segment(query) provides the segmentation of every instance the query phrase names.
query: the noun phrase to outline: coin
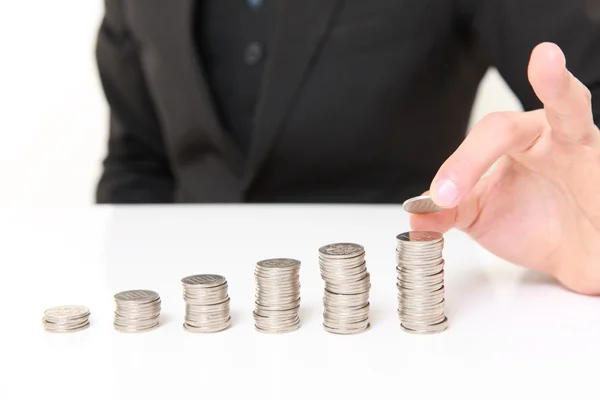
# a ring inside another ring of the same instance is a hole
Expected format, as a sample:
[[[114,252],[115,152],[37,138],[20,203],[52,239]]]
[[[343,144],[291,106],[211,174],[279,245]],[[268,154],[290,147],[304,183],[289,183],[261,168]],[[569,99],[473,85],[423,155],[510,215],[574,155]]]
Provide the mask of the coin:
[[[353,243],[332,243],[334,244],[329,244],[320,248],[319,252],[321,256],[327,259],[345,259],[360,255],[365,252],[363,246]]]
[[[228,294],[228,283],[225,277],[221,275],[211,274],[199,274],[185,277],[181,280],[185,305],[185,314],[183,326],[185,331],[193,333],[214,333],[222,331],[230,327],[231,323],[230,308],[230,298]]]
[[[71,333],[87,329],[90,325],[88,318],[89,318],[90,312],[87,307],[78,305],[66,305],[64,306],[57,306],[45,310],[42,320],[42,325],[46,331],[54,333]]]
[[[149,290],[129,290],[118,293],[114,296],[115,300],[116,300],[122,303],[130,302],[133,303],[140,303],[149,302],[157,299],[159,296],[156,292]]]
[[[292,332],[300,328],[299,312],[301,299],[300,291],[301,287],[299,275],[301,261],[290,258],[273,258],[258,261],[255,266],[255,304],[253,315],[256,331],[263,333],[279,334]]]
[[[324,282],[324,288],[323,303],[324,307],[323,318],[323,326],[325,330],[331,333],[347,335],[361,333],[370,329],[370,321],[369,316],[370,310],[369,295],[371,286],[369,273],[366,266],[365,251],[364,246],[354,243],[332,243],[319,248],[319,261],[321,276]]]
[[[413,214],[426,214],[438,212],[444,209],[435,204],[429,195],[422,195],[411,198],[407,200],[403,203],[403,207],[406,212]]]
[[[220,275],[208,274],[203,274],[201,275],[195,275],[186,277],[182,279],[182,283],[189,286],[193,284],[193,287],[198,288],[202,287],[207,288],[217,287],[222,285],[227,281],[224,277]]]
[[[406,332],[417,334],[441,333],[448,328],[448,320],[444,312],[445,302],[444,298],[445,288],[444,283],[445,271],[445,262],[443,258],[444,238],[441,233],[433,231],[410,231],[397,234],[396,261],[398,300],[398,312],[401,328]]]
[[[159,326],[161,306],[161,298],[157,292],[150,290],[126,290],[118,293],[114,295],[115,309],[113,321],[113,326],[116,331],[123,333],[137,333],[146,332],[154,329]]]
[[[443,236],[441,233],[433,231],[411,231],[402,233],[397,236],[397,240],[403,242],[410,242],[416,245],[419,243],[429,246],[439,243],[443,240]],[[412,247],[407,247],[403,250],[407,251],[414,250]]]

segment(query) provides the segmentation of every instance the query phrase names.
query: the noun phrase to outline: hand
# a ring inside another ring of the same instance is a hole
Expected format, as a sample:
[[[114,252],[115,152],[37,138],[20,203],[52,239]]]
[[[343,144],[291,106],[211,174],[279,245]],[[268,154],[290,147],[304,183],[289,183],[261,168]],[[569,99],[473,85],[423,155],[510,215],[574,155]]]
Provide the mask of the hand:
[[[434,178],[429,192],[435,203],[447,209],[439,213],[426,215],[411,215],[411,229],[445,231],[454,228],[464,231],[489,251],[514,264],[548,273],[569,289],[582,294],[600,295],[600,130],[594,125],[589,90],[567,70],[564,55],[555,44],[544,43],[537,46],[532,53],[528,70],[529,81],[545,108],[529,112],[503,112],[489,115],[476,125],[456,151],[445,161]]]

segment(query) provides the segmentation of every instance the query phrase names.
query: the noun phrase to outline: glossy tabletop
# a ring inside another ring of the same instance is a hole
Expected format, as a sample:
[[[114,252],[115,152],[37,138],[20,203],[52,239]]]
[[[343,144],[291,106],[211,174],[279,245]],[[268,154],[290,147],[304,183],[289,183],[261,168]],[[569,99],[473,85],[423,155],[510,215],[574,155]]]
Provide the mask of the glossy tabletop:
[[[180,206],[97,207],[74,209],[0,209],[2,330],[0,399],[171,399],[191,397],[198,399],[411,399],[452,397],[477,399],[504,398],[595,398],[600,395],[596,381],[600,372],[600,299],[571,293],[544,276],[507,263],[488,253],[460,232],[452,231],[445,235],[447,331],[436,335],[411,335],[401,330],[397,314],[395,256],[396,234],[409,230],[408,217],[400,206],[190,205]],[[342,336],[326,332],[322,326],[322,283],[318,265],[318,247],[333,242],[354,242],[364,245],[371,279],[371,330],[358,335]],[[284,256],[301,260],[301,328],[293,333],[270,335],[257,332],[253,326],[254,266],[260,259]],[[184,306],[180,281],[184,276],[203,273],[221,274],[228,278],[232,325],[227,331],[211,334],[190,334],[182,329]],[[114,293],[130,289],[155,289],[162,298],[161,327],[143,334],[123,334],[113,330]],[[90,307],[90,328],[74,334],[45,333],[40,321],[46,308],[64,304],[80,304]]]

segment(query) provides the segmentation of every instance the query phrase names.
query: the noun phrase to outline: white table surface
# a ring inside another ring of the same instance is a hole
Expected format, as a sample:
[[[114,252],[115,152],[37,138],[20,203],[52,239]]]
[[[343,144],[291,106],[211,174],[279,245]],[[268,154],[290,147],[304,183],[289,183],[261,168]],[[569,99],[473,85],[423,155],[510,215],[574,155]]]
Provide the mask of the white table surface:
[[[395,235],[409,229],[407,216],[399,206],[222,206],[135,207],[67,209],[6,209],[0,211],[2,321],[0,399],[173,399],[191,396],[197,399],[415,399],[457,395],[461,398],[599,398],[600,390],[596,383],[600,372],[600,299],[570,293],[543,276],[505,263],[489,254],[458,231],[446,234],[446,311],[451,327],[444,333],[431,336],[409,335],[400,329],[396,310]],[[360,335],[338,336],[322,330],[322,288],[316,252],[321,244],[350,240],[365,245],[371,280],[371,330]],[[252,317],[254,289],[253,270],[255,261],[275,256],[301,259],[302,327],[292,334],[268,335],[255,332]],[[222,273],[229,281],[233,325],[229,330],[211,335],[191,334],[182,330],[184,307],[179,279],[195,273]],[[144,334],[119,334],[112,329],[113,293],[135,288],[157,290],[162,298],[162,327]],[[66,335],[45,333],[40,322],[45,308],[64,304],[82,304],[91,308],[91,327],[86,331]]]

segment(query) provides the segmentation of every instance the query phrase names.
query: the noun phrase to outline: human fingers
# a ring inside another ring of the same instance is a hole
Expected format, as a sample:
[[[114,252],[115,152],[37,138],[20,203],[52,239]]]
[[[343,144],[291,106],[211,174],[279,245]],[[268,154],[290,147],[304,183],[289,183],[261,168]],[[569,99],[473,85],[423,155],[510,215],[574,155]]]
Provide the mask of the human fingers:
[[[454,228],[467,232],[472,229],[481,212],[481,200],[489,182],[485,177],[477,184],[475,189],[457,206],[437,212],[428,214],[410,214],[409,224],[413,230],[434,231],[444,233]],[[424,194],[430,194],[429,191]]]
[[[500,157],[504,155],[523,151],[531,147],[548,127],[541,111],[536,111],[527,113],[513,112],[507,112],[490,114],[484,118],[476,125],[457,149],[442,165],[434,178],[430,189],[432,200],[442,208],[451,208],[457,206],[472,190],[475,186]]]
[[[565,56],[559,47],[552,43],[540,43],[532,52],[528,68],[528,77],[534,91],[544,106],[547,118],[553,132],[586,144],[600,144],[600,139],[595,128],[591,103],[591,94],[588,88],[567,69]]]

